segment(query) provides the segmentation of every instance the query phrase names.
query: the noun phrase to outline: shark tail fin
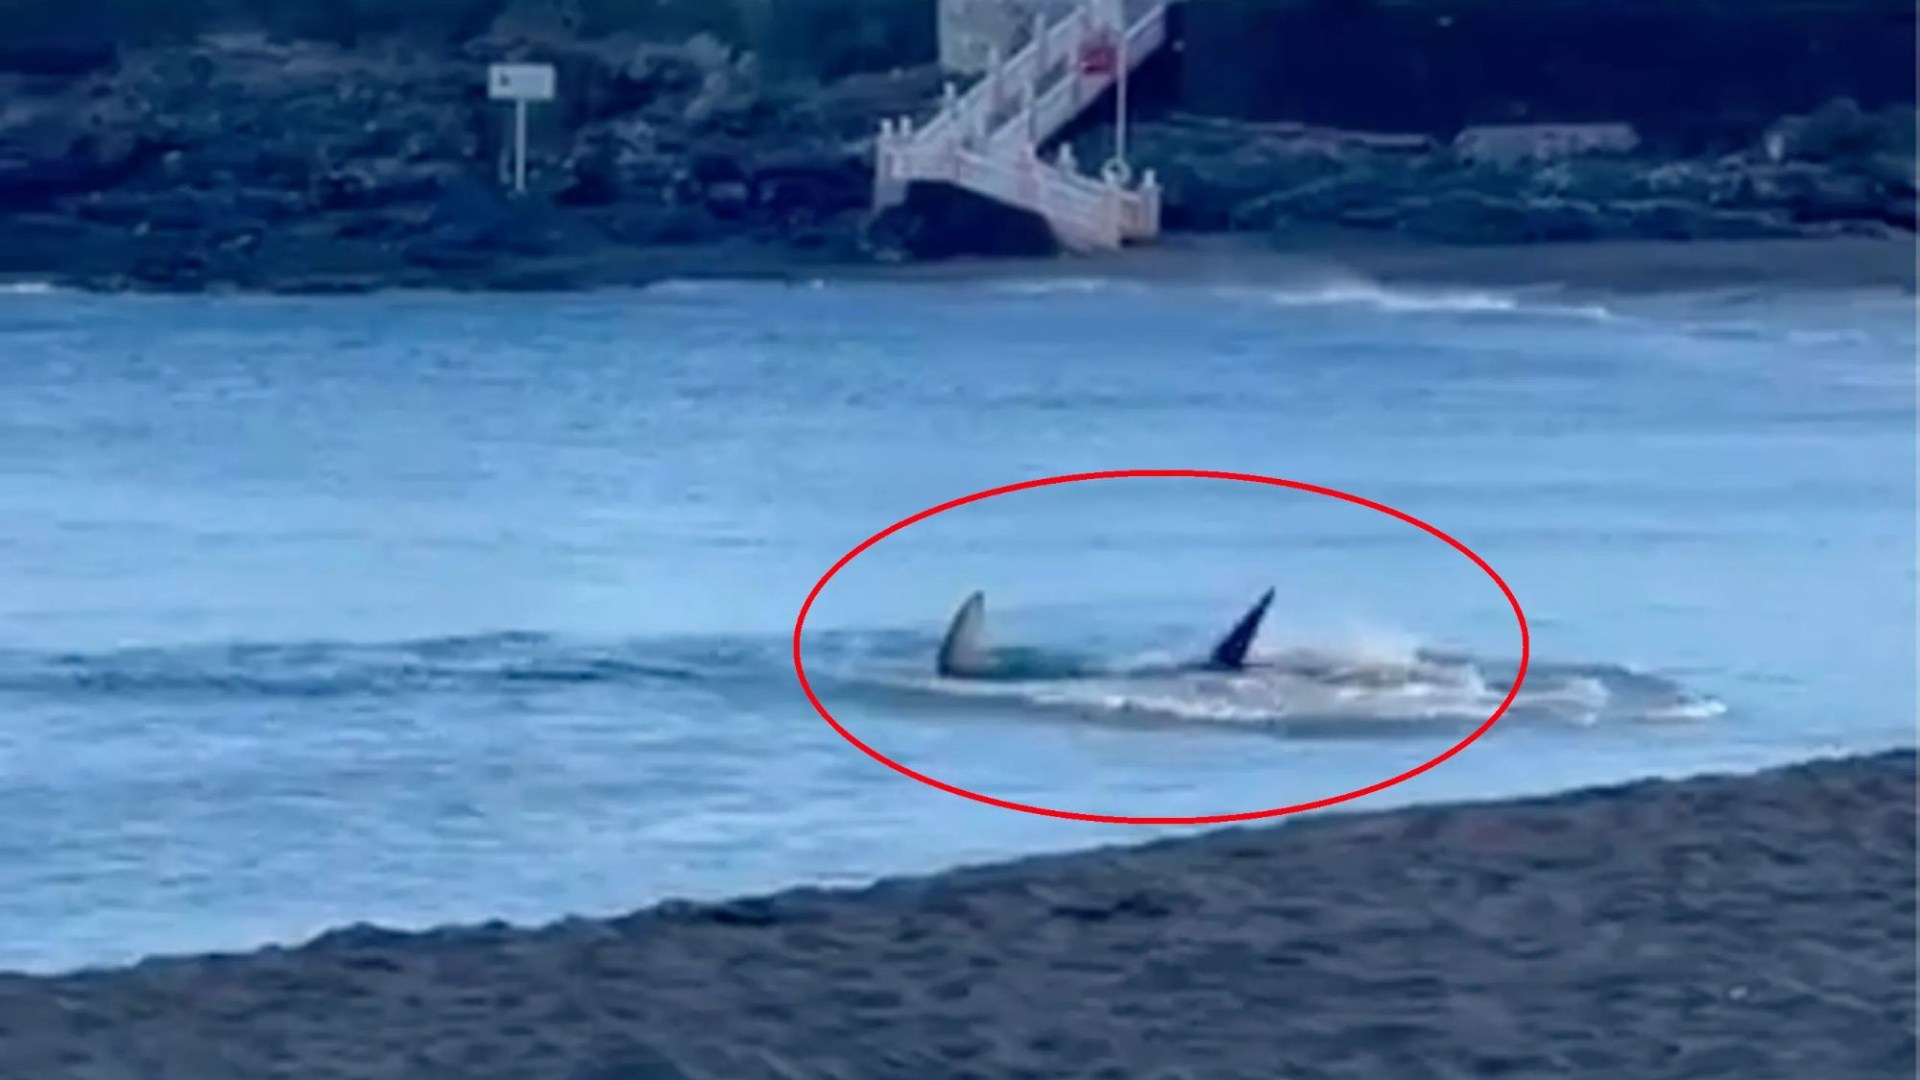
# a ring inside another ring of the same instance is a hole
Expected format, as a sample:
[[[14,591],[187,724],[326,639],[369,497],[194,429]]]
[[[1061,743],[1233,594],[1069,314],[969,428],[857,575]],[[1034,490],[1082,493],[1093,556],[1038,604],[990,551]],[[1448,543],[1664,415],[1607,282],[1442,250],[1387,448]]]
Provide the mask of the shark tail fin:
[[[938,652],[937,669],[941,676],[956,676],[977,675],[987,668],[988,650],[985,638],[985,613],[983,592],[975,591],[966,598],[951,620]]]
[[[1211,666],[1222,669],[1237,670],[1244,666],[1246,656],[1274,597],[1274,591],[1270,587],[1215,646],[1208,659]]]

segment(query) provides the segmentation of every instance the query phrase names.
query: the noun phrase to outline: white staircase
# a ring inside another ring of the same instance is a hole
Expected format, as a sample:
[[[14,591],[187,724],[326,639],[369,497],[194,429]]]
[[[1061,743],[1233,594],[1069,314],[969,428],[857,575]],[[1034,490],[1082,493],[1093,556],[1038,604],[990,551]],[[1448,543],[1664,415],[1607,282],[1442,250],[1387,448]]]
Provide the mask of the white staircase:
[[[1150,169],[1134,184],[1122,159],[1110,160],[1097,177],[1083,174],[1065,145],[1053,161],[1042,160],[1037,150],[1118,81],[1119,65],[1133,69],[1166,43],[1168,0],[1086,0],[1052,23],[1038,16],[1026,43],[1007,57],[995,57],[981,79],[964,94],[948,84],[939,112],[926,124],[916,127],[910,117],[882,122],[876,145],[874,210],[899,204],[911,182],[946,182],[1042,215],[1065,248],[1080,252],[1106,251],[1154,238],[1159,234],[1160,190]],[[1117,63],[1099,71],[1082,71],[1083,52],[1104,42],[1117,53]]]

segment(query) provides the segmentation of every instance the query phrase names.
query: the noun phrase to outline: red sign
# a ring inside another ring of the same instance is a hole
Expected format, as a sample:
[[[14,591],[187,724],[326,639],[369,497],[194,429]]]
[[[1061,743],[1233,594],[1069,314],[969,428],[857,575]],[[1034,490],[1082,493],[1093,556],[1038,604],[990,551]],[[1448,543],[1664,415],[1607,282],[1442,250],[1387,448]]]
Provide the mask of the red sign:
[[[1079,69],[1083,75],[1107,75],[1115,73],[1118,67],[1118,53],[1114,40],[1109,36],[1104,36],[1084,42],[1080,52]]]

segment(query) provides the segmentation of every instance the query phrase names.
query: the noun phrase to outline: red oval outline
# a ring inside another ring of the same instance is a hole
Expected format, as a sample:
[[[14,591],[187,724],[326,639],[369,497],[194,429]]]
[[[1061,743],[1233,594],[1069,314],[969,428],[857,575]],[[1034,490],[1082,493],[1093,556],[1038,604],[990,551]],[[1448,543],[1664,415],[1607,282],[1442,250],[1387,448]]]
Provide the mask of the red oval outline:
[[[1382,503],[1328,487],[1257,474],[1209,470],[1139,469],[1066,474],[1023,481],[966,495],[916,513],[872,535],[834,563],[808,593],[795,622],[792,657],[802,690],[816,711],[843,738],[875,760],[901,774],[941,791],[988,805],[1053,818],[1113,824],[1142,825],[1210,825],[1266,819],[1347,802],[1391,787],[1421,774],[1451,758],[1484,735],[1511,707],[1524,682],[1530,663],[1530,632],[1524,612],[1509,585],[1483,558],[1449,534],[1420,519]],[[888,758],[853,735],[824,707],[807,679],[801,655],[802,634],[811,607],[828,582],[852,560],[883,539],[915,523],[960,506],[1004,494],[1065,483],[1124,478],[1188,478],[1229,480],[1296,489],[1339,499],[1376,510],[1425,531],[1462,553],[1494,581],[1513,609],[1521,636],[1521,658],[1512,687],[1489,718],[1457,743],[1426,762],[1390,778],[1343,794],[1269,809],[1228,814],[1189,816],[1133,816],[1080,813],[1021,803],[977,793],[930,777]]]

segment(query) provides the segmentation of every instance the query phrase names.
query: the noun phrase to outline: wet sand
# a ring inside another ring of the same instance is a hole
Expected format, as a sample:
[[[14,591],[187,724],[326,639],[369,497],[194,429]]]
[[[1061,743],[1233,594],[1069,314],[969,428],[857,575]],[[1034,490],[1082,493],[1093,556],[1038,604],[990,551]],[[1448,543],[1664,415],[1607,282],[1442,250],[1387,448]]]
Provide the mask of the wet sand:
[[[1309,285],[1367,280],[1381,285],[1436,288],[1559,289],[1574,293],[1632,295],[1710,291],[1896,291],[1913,295],[1919,275],[1915,237],[1715,241],[1616,241],[1463,247],[1351,230],[1304,230],[1281,246],[1262,236],[1169,234],[1154,245],[1111,254],[1038,260],[974,259],[883,267],[837,267],[814,273],[814,277],[933,281],[980,278],[1049,278],[1096,277],[1153,282]]]
[[[1331,816],[886,882],[861,891],[805,890],[717,905],[667,905],[613,920],[572,920],[530,931],[498,925],[403,935],[364,927],[337,931],[299,948],[151,961],[133,968],[50,977],[0,976],[0,1077],[195,1080],[274,1078],[605,1080],[861,1078],[1412,1078],[1416,1077],[1771,1078],[1910,1078],[1915,1070],[1915,754],[1908,750],[1739,777],[1635,784],[1517,802]]]
[[[1724,241],[1608,241],[1491,246],[1448,245],[1378,233],[1325,229],[1301,231],[1281,246],[1262,235],[1168,234],[1153,245],[1100,255],[1044,258],[966,258],[920,263],[886,263],[788,251],[744,243],[616,250],[518,259],[511,266],[463,271],[415,268],[402,272],[329,270],[324,259],[303,260],[304,272],[274,282],[266,291],[300,294],[362,293],[394,290],[556,292],[647,286],[669,280],[727,280],[801,283],[848,280],[918,283],[1011,279],[1110,278],[1156,283],[1317,285],[1350,283],[1356,279],[1388,286],[1519,289],[1542,287],[1592,294],[1644,294],[1699,291],[1892,290],[1913,295],[1920,273],[1914,236]],[[0,290],[48,284],[43,278],[0,272]]]

